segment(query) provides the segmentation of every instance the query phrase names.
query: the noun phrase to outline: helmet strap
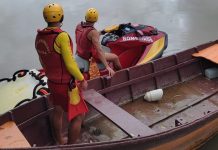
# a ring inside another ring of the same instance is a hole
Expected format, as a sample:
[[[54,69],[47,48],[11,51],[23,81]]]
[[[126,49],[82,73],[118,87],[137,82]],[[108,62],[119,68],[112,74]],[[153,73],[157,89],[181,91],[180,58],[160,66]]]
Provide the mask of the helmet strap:
[[[93,25],[97,22],[92,22],[86,21],[85,24],[88,25]]]
[[[60,27],[64,24],[62,22],[48,22],[48,27]]]

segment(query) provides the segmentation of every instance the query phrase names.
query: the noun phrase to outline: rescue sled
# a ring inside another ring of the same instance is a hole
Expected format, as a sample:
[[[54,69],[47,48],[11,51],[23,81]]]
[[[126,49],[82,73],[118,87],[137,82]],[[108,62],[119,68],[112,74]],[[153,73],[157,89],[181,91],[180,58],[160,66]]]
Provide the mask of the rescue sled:
[[[218,50],[218,41],[213,41],[175,54],[170,56],[160,58],[148,63],[132,67],[118,71],[112,78],[105,76],[89,80],[89,86],[87,91],[83,93],[85,99],[89,105],[90,110],[86,117],[85,122],[86,128],[83,128],[80,139],[77,144],[67,145],[55,145],[50,122],[50,115],[54,108],[48,104],[48,95],[37,98],[27,103],[5,113],[0,116],[0,138],[7,142],[0,144],[1,148],[44,149],[63,149],[86,150],[102,150],[111,149],[115,150],[126,149],[131,150],[158,149],[163,149],[167,150],[174,149],[197,149],[208,140],[217,134],[218,130],[218,78],[208,79],[206,70],[213,68],[217,68],[217,63],[213,62],[214,58],[205,59],[193,57],[193,55],[203,56],[201,52],[209,49]],[[145,92],[161,88],[164,92],[163,98],[157,102],[148,102],[143,100],[143,96]],[[1,133],[5,131],[11,131],[12,126],[18,128],[14,135]],[[14,140],[13,136],[17,136],[20,131],[22,134],[22,140]],[[65,121],[63,134],[68,135]],[[7,96],[1,99],[1,101],[6,100]],[[19,142],[25,143],[25,145],[19,145]],[[2,145],[5,143],[11,143],[7,145]]]
[[[49,90],[47,84],[47,77],[36,69],[31,69],[33,70],[20,70],[15,72],[11,78],[6,78],[0,79],[0,114],[2,114],[22,104],[23,103],[28,102],[31,100],[42,96],[48,94]]]

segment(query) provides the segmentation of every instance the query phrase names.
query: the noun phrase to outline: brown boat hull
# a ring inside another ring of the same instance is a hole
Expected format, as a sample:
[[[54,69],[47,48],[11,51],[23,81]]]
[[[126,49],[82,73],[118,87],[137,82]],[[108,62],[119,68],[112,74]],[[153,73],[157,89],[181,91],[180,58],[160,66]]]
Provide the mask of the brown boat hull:
[[[42,97],[8,112],[0,116],[0,125],[8,121],[13,120],[17,125],[31,145],[36,145],[35,149],[78,149],[82,150],[101,149],[130,149],[134,150],[149,149],[196,149],[210,138],[216,134],[218,130],[218,108],[217,110],[218,103],[216,98],[218,88],[217,84],[218,80],[217,79],[208,83],[200,78],[204,76],[204,69],[211,67],[217,66],[217,65],[206,60],[191,57],[193,53],[199,51],[218,42],[214,41],[170,56],[156,60],[147,64],[119,71],[113,78],[103,77],[97,78],[89,81],[89,89],[94,89],[101,94],[114,103],[120,105],[136,101],[147,91],[159,88],[166,88],[180,83],[182,84],[192,79],[197,78],[196,83],[203,87],[198,88],[198,99],[194,99],[187,104],[187,106],[182,107],[168,116],[159,118],[155,123],[151,121],[146,122],[149,127],[154,128],[156,124],[161,124],[166,120],[183,111],[191,109],[191,107],[209,99],[210,97],[214,96],[216,97],[209,101],[213,108],[211,112],[210,107],[203,115],[199,115],[199,118],[163,131],[161,131],[153,135],[134,138],[129,138],[112,141],[70,145],[56,146],[48,146],[54,144],[49,117],[52,110],[48,103],[48,97]],[[95,120],[99,114],[91,108],[87,121]],[[207,84],[201,84],[201,81]]]

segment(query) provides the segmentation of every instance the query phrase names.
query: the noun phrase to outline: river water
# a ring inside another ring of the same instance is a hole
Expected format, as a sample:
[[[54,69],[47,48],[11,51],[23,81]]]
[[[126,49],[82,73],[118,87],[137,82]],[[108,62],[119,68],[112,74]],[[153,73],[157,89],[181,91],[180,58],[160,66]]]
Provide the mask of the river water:
[[[218,33],[217,29],[218,21],[218,0],[137,0],[109,0],[105,1],[99,0],[84,0],[80,1],[76,0],[55,0],[63,6],[65,15],[63,29],[67,31],[74,40],[74,32],[76,24],[84,19],[84,12],[90,7],[94,7],[98,9],[100,14],[100,18],[96,26],[97,29],[102,29],[106,26],[114,24],[133,22],[155,26],[160,30],[165,31],[169,36],[169,44],[167,49],[164,54],[165,56],[213,40],[218,39]],[[40,68],[40,66],[34,46],[35,35],[38,28],[42,28],[46,26],[42,16],[42,8],[48,3],[54,1],[46,0],[41,1],[37,0],[0,0],[0,49],[1,53],[0,58],[0,78],[11,76],[16,70],[25,69]],[[211,149],[215,147],[212,145]]]

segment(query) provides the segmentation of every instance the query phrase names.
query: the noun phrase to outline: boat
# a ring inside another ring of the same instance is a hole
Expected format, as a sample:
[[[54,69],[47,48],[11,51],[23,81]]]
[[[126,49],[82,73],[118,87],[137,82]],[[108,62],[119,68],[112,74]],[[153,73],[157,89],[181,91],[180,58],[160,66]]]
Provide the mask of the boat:
[[[5,113],[0,116],[0,131],[12,126],[7,124],[11,122],[18,128],[24,138],[21,140],[10,141],[10,146],[14,148],[31,149],[63,149],[86,150],[104,150],[109,149],[118,150],[122,149],[135,150],[153,149],[157,150],[162,149],[196,149],[203,145],[205,142],[217,134],[218,130],[218,78],[209,79],[206,75],[208,69],[217,68],[217,64],[209,60],[199,57],[194,57],[193,55],[212,48],[218,49],[218,39],[180,52],[175,54],[157,59],[142,65],[138,65],[118,71],[112,78],[108,76],[102,76],[88,81],[88,90],[83,93],[84,98],[89,105],[89,112],[86,117],[85,122],[86,128],[83,128],[80,139],[77,144],[67,145],[55,145],[55,141],[52,135],[50,120],[50,114],[52,113],[53,107],[49,104],[48,99],[49,95],[42,96],[28,102]],[[145,101],[143,97],[145,93],[157,89],[163,89],[164,94],[161,100],[154,102]],[[7,140],[11,137],[6,134],[2,139]],[[24,145],[18,144],[19,142],[28,143]],[[68,131],[62,131],[66,135]],[[67,122],[64,125],[66,128]]]

